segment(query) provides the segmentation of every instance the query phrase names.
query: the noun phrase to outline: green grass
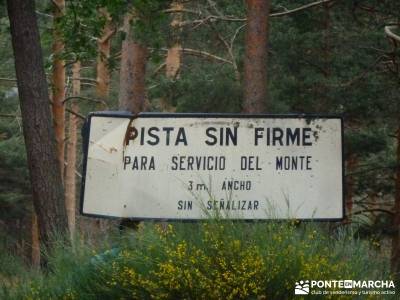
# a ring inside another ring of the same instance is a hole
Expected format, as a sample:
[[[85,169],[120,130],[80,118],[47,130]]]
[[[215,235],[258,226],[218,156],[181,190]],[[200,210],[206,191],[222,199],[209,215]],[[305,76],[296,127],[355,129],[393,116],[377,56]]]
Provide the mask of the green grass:
[[[342,228],[329,233],[322,224],[287,222],[256,222],[250,223],[212,220],[198,223],[172,223],[165,227],[152,223],[143,223],[138,230],[115,236],[100,246],[87,245],[77,239],[72,247],[60,242],[56,244],[55,249],[49,257],[49,269],[45,272],[28,271],[16,281],[5,283],[3,289],[3,298],[12,299],[212,299],[292,299],[294,295],[294,283],[299,280],[338,280],[342,279],[365,280],[390,280],[388,260],[378,254],[369,241],[358,239],[351,228]],[[315,299],[319,296],[307,296]],[[341,299],[337,295],[332,299]]]

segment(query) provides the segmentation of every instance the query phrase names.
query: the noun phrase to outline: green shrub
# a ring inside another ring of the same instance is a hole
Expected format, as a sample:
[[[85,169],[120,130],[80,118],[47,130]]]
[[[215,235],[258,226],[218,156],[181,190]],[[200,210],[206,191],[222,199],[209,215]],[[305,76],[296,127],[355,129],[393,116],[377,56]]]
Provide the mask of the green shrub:
[[[388,266],[370,246],[368,241],[354,239],[352,229],[339,231],[333,236],[316,224],[299,224],[295,222],[257,222],[253,223],[222,221],[215,220],[198,223],[173,223],[163,227],[159,224],[147,223],[142,224],[137,232],[126,233],[115,240],[112,246],[106,246],[111,250],[98,249],[99,253],[94,253],[89,247],[82,245],[69,248],[59,247],[50,259],[51,270],[48,274],[21,284],[13,293],[15,298],[34,299],[291,299],[294,295],[294,283],[300,280],[338,280],[343,279],[366,280],[386,280],[391,277],[387,272]],[[332,299],[341,299],[337,295]]]

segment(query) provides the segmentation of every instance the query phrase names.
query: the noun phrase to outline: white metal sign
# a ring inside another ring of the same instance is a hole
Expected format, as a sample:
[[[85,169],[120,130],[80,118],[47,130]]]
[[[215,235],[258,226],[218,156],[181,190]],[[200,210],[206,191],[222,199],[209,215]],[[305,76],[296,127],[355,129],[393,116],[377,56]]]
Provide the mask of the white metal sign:
[[[342,119],[337,117],[198,114],[142,114],[136,117],[119,113],[97,113],[90,116],[87,123],[85,165],[82,193],[81,212],[86,215],[147,219],[201,219],[213,216],[236,219],[343,219],[343,188]]]

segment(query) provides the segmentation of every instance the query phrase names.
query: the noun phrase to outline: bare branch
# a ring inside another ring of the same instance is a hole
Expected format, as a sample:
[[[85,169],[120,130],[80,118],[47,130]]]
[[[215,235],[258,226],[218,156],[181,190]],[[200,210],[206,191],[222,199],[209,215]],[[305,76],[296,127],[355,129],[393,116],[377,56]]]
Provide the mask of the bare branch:
[[[246,22],[247,19],[243,17],[228,16],[220,15],[209,15],[201,19],[191,21],[181,22],[179,25],[183,26],[191,24],[198,24],[196,27],[207,22],[214,22],[218,20],[224,21],[237,22]],[[337,0],[322,0],[314,2],[289,10],[286,10],[282,12],[272,13],[268,16],[273,17],[279,17],[288,15],[296,13],[312,7],[321,5],[329,3],[336,1]],[[204,15],[202,11],[198,11],[185,9],[168,9],[163,12],[169,13],[184,12],[200,16]],[[215,11],[215,6],[213,6],[213,7]]]
[[[272,17],[276,17],[285,16],[291,14],[296,13],[303,10],[316,6],[329,3],[334,1],[336,0],[322,0],[320,1],[319,1],[307,4],[294,9],[289,10],[282,12],[277,13],[273,13],[268,16]]]
[[[79,113],[74,111],[69,108],[65,108],[66,111],[80,118],[81,119],[85,120],[86,118],[85,116]]]
[[[384,29],[386,35],[390,38],[398,42],[400,42],[400,36],[394,33],[393,32],[392,30],[397,28],[399,27],[395,25],[391,25],[389,26],[385,26]]]
[[[200,19],[189,21],[180,22],[179,25],[182,26],[195,24],[199,24],[197,26],[207,22],[214,22],[219,20],[223,21],[236,22],[245,22],[246,20],[246,18],[239,18],[235,17],[223,16],[210,15],[202,19]]]
[[[203,19],[196,20],[185,22],[181,22],[180,25],[183,25],[197,23],[204,23],[205,19],[213,21],[218,20],[228,21],[237,22],[245,22],[247,18],[240,18],[232,16],[216,15],[208,15]],[[181,8],[172,8],[164,10],[165,13],[188,13],[196,15],[200,17],[204,15],[203,11],[198,10],[198,11]]]
[[[0,114],[0,117],[9,118],[21,118],[21,116],[12,114]]]
[[[80,78],[75,78],[71,80],[76,81],[86,81],[94,83],[97,83],[96,79],[83,77],[78,77]]]
[[[66,68],[70,65],[72,65],[76,63],[79,59],[77,57],[72,61],[64,63],[64,68]]]
[[[383,205],[390,206],[390,208],[393,204],[393,201],[378,201],[374,202],[370,201],[354,201],[355,204],[373,205]]]
[[[110,39],[117,31],[114,27],[113,29],[106,33],[105,35],[98,39],[99,44],[100,43],[104,43]]]
[[[215,55],[205,51],[187,48],[181,48],[180,51],[182,51],[184,53],[195,56],[203,57],[211,59],[225,63],[232,64],[232,61],[226,59]],[[162,48],[157,50],[168,51],[168,49],[166,48]],[[150,50],[154,50],[156,49],[152,49]]]
[[[236,29],[236,30],[234,34],[231,39],[230,43],[230,47],[233,48],[233,45],[236,38],[241,29],[242,29],[247,25],[246,23],[241,25]]]
[[[155,88],[159,86],[161,84],[155,84],[153,85],[149,87],[148,86],[148,90],[154,89]]]
[[[229,43],[213,25],[214,24],[210,24],[210,26],[214,31],[217,35],[218,38],[226,48],[229,55],[231,59],[231,63],[233,67],[235,74],[236,80],[239,81],[240,81],[240,74],[236,61],[233,51],[233,42]],[[244,26],[243,25],[242,25],[238,27],[240,28]],[[236,31],[235,34],[236,36]]]
[[[15,82],[17,82],[17,79],[13,78],[0,78],[0,81]]]
[[[151,77],[155,77],[158,73],[162,71],[166,65],[165,61],[164,63],[160,64],[154,71],[151,75]]]
[[[396,166],[389,165],[387,166],[382,166],[371,168],[366,169],[349,173],[345,175],[345,177],[352,176],[356,175],[363,174],[374,171],[383,170],[395,170],[396,168]]]
[[[70,113],[84,120],[87,118],[84,115],[80,114],[79,113],[74,111],[67,107],[65,107],[65,110]],[[52,105],[54,104],[52,100],[50,98],[49,100],[49,104]],[[63,104],[65,100],[64,98],[63,102]]]
[[[80,173],[75,169],[75,174],[80,178],[82,178],[82,174]],[[64,165],[67,166],[68,166],[68,164],[65,160],[64,162]]]
[[[192,14],[200,15],[201,13],[201,11],[197,11],[188,9],[180,8],[169,8],[162,11],[165,13],[179,13],[184,12]]]
[[[107,107],[107,103],[102,100],[95,99],[87,97],[77,96],[71,96],[66,98],[62,101],[63,104],[68,101],[71,100],[75,99],[88,101],[97,103],[101,103],[105,105]]]
[[[386,213],[390,215],[394,215],[395,214],[391,211],[384,209],[376,208],[372,208],[374,209],[366,209],[354,212],[349,215],[353,215],[351,216],[367,213],[375,212],[379,212]]]
[[[37,10],[36,9],[36,13],[37,15],[47,17],[52,19],[54,17],[52,15],[41,12]]]
[[[81,82],[81,85],[84,86],[88,86],[95,87],[96,85],[96,84],[88,82]]]
[[[212,54],[205,51],[192,49],[186,48],[182,48],[183,53],[185,53],[196,56],[200,56],[208,58],[225,63],[232,64],[232,62],[226,59]]]

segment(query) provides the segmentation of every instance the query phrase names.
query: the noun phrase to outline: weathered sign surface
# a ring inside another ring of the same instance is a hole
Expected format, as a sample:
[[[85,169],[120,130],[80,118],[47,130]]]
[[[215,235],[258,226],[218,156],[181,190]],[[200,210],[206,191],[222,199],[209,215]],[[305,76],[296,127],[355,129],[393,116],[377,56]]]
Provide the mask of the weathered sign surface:
[[[247,115],[185,114],[142,114],[138,116],[111,112],[91,114],[86,125],[86,147],[81,209],[83,214],[90,215],[148,219],[201,219],[216,215],[234,219],[341,219],[343,215],[342,119],[338,117]]]

